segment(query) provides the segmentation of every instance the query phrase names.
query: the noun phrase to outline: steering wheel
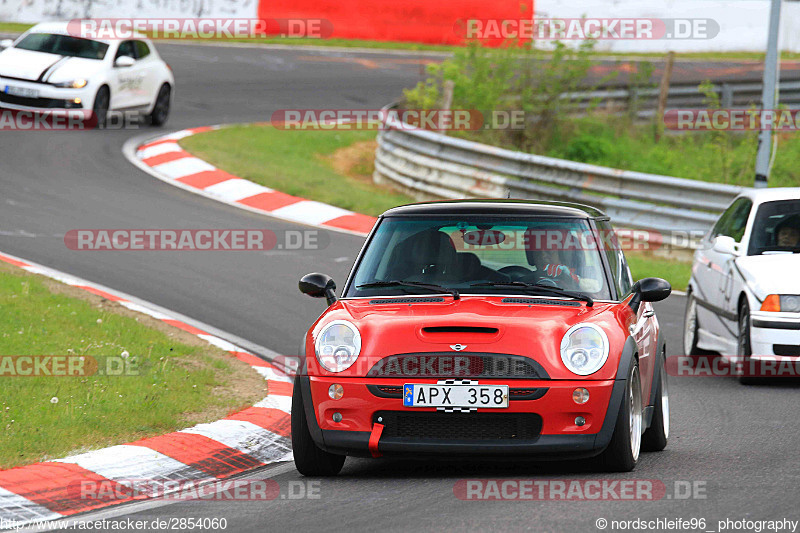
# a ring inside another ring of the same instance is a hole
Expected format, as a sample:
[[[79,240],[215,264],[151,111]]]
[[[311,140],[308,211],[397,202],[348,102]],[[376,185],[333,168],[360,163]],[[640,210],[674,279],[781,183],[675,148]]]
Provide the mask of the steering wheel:
[[[553,287],[558,288],[559,286],[557,282],[551,278],[543,277],[538,280],[537,280],[535,284],[540,286],[549,287]]]
[[[506,275],[513,280],[521,280],[521,279],[529,276],[533,273],[530,269],[517,265],[510,265],[505,267],[498,269],[498,272]]]

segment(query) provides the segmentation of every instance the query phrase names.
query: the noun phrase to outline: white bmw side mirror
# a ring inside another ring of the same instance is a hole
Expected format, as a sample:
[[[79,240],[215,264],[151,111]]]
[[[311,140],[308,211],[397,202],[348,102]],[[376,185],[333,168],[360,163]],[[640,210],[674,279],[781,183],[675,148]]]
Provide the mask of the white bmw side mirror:
[[[723,254],[736,256],[740,255],[737,246],[737,245],[733,238],[728,236],[716,236],[713,246],[714,251]]]
[[[11,39],[2,39],[4,40],[0,40],[0,49],[4,50],[13,46],[13,40]]]
[[[116,59],[114,63],[115,67],[123,68],[132,67],[135,63],[135,59],[129,56],[121,56]]]

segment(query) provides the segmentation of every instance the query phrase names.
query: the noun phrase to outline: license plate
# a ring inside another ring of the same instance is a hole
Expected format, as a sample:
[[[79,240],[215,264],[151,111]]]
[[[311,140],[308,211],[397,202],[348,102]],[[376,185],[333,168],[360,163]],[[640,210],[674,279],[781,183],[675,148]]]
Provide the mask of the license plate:
[[[5,93],[14,96],[33,98],[39,98],[39,92],[37,89],[33,89],[8,85],[5,88]]]
[[[404,407],[436,407],[509,408],[509,387],[505,385],[458,385],[404,384]]]

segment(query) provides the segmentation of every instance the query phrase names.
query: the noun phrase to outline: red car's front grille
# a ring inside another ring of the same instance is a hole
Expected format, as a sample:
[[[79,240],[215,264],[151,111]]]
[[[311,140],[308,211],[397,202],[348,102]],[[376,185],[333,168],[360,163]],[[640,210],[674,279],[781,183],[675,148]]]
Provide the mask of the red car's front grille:
[[[388,438],[466,440],[532,440],[539,436],[542,428],[542,420],[539,415],[530,413],[470,413],[410,412],[383,411],[375,414],[376,419],[380,417],[384,423],[383,437]]]

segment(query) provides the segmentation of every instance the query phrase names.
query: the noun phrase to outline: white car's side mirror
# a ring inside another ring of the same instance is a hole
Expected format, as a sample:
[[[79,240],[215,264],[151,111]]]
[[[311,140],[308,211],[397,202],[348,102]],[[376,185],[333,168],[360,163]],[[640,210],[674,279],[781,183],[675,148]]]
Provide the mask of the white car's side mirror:
[[[714,251],[723,254],[736,256],[740,255],[737,246],[737,245],[733,238],[728,236],[717,236],[714,241],[713,247]]]
[[[123,68],[132,67],[135,63],[135,59],[129,56],[119,56],[115,61],[114,66],[119,68]]]
[[[2,39],[4,40],[0,40],[0,49],[5,49],[9,48],[13,46],[13,40],[11,39]]]

